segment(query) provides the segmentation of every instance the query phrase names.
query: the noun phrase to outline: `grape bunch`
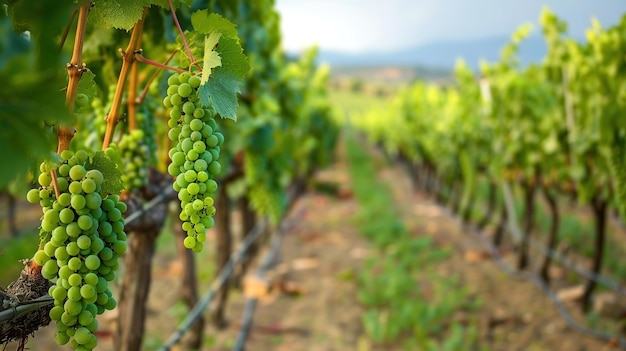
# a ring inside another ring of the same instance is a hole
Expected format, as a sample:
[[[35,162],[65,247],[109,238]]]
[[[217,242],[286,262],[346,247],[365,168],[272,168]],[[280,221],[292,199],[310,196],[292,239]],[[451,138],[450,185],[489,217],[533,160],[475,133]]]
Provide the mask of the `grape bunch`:
[[[143,142],[148,148],[148,152],[147,156],[146,161],[148,165],[155,165],[158,163],[157,154],[158,156],[157,140],[156,142],[157,129],[155,123],[156,116],[154,114],[157,112],[148,110],[153,107],[147,107],[144,102],[144,107],[146,107],[145,112],[139,113],[137,115],[137,121],[141,129],[144,133]],[[156,106],[152,109],[156,110]]]
[[[123,171],[122,178],[125,190],[132,190],[137,189],[147,184],[148,180],[148,165],[147,163],[150,158],[150,149],[146,142],[145,136],[143,131],[138,129],[123,135],[118,145],[118,149],[122,159]]]
[[[213,216],[215,212],[213,194],[217,191],[218,185],[214,178],[221,172],[221,166],[219,162],[220,147],[224,139],[223,135],[217,131],[217,125],[214,118],[215,113],[211,106],[204,108],[201,104],[198,97],[198,89],[201,82],[200,78],[186,72],[179,74],[174,74],[168,78],[168,86],[167,95],[162,102],[166,108],[170,108],[169,131],[168,136],[175,143],[168,153],[171,161],[167,171],[176,178],[173,186],[181,203],[181,213],[182,227],[187,233],[184,243],[185,247],[198,252],[202,250],[203,243],[206,239],[206,230],[214,225]]]
[[[115,308],[116,302],[108,286],[108,282],[114,279],[115,273],[119,267],[118,257],[126,251],[126,237],[122,215],[127,206],[119,200],[119,196],[105,193],[104,175],[99,169],[93,169],[87,152],[81,150],[76,152],[64,151],[61,155],[63,162],[57,167],[52,167],[46,163],[42,163],[38,180],[40,188],[30,190],[27,194],[27,200],[32,203],[39,203],[43,210],[40,231],[41,242],[40,248],[34,255],[34,261],[42,267],[42,276],[54,283],[49,290],[49,294],[54,300],[54,306],[50,311],[50,316],[57,324],[56,342],[61,345],[69,343],[76,350],[91,350],[98,344],[94,332],[98,326],[96,315]],[[58,198],[54,187],[55,178],[58,191]]]

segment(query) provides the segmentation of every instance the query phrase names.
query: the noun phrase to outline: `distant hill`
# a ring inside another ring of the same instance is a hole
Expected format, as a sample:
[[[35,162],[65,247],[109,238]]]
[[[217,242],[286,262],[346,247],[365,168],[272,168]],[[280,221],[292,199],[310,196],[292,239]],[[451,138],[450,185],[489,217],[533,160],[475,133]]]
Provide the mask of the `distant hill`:
[[[437,42],[423,45],[410,49],[386,53],[368,53],[350,54],[333,51],[320,50],[319,62],[324,62],[334,66],[412,66],[435,67],[445,69],[453,68],[457,59],[462,57],[470,67],[477,68],[481,60],[493,62],[498,60],[500,51],[505,44],[509,42],[509,37],[493,37],[474,40]],[[525,39],[520,48],[519,58],[522,65],[527,65],[531,63],[539,63],[545,55],[547,49],[542,37],[535,36]]]

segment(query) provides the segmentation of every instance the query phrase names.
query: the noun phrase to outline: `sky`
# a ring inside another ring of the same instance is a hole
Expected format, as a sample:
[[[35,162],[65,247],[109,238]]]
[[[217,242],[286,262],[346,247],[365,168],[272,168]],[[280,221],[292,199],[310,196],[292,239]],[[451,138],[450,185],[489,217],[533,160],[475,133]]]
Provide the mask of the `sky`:
[[[570,35],[576,38],[584,38],[585,29],[590,27],[592,17],[598,18],[603,27],[618,23],[622,14],[626,14],[626,0],[430,0],[276,0],[276,7],[281,16],[284,48],[289,52],[299,52],[315,43],[322,49],[349,53],[370,52],[385,52],[416,47],[422,44],[440,41],[451,41],[510,35],[522,23],[535,22],[535,33],[539,33],[538,17],[542,8],[545,4],[561,18],[568,22]]]

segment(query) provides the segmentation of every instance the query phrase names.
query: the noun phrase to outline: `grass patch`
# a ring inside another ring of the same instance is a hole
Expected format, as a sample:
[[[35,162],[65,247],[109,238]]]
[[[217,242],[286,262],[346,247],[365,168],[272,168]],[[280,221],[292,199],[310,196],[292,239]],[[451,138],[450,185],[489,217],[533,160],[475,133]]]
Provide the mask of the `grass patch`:
[[[477,350],[477,328],[472,324],[465,326],[453,321],[457,312],[475,308],[477,303],[469,297],[468,291],[460,286],[457,277],[441,277],[434,272],[437,264],[449,257],[451,251],[435,247],[429,237],[414,238],[401,221],[400,211],[394,206],[395,202],[387,185],[377,180],[377,170],[383,166],[374,162],[352,136],[347,139],[347,152],[354,194],[360,208],[354,218],[357,229],[374,244],[381,254],[377,257],[367,260],[363,270],[355,276],[359,290],[356,299],[366,307],[361,321],[369,337],[376,343],[383,345],[402,345],[407,350]]]

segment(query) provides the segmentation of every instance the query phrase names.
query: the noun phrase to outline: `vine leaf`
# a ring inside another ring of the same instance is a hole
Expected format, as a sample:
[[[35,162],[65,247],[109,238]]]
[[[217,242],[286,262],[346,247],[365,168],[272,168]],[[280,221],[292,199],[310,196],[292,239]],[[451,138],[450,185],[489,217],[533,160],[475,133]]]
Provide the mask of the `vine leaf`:
[[[235,24],[231,22],[227,19],[215,13],[209,14],[208,10],[200,10],[193,13],[191,17],[191,22],[194,29],[198,32],[204,34],[208,34],[212,32],[218,32],[227,37],[237,37],[238,35]]]
[[[217,32],[211,32],[209,35],[205,36],[205,42],[204,61],[202,73],[202,77],[201,81],[204,82],[208,81],[212,69],[218,67],[222,65],[222,61],[220,56],[218,52],[212,49],[218,44],[221,33]]]
[[[100,1],[96,1],[94,6],[91,11],[90,15],[90,19],[99,26],[104,27],[112,27],[120,29],[129,30],[133,27],[142,16],[143,12],[143,7],[152,5],[154,1],[146,0],[104,0]]]
[[[85,71],[82,75],[78,85],[78,93],[82,93],[87,95],[91,99],[97,95],[97,85],[94,80],[95,76],[91,71]]]
[[[207,10],[201,10],[192,14],[191,21],[196,33],[204,34],[204,41],[199,45],[204,45],[203,70],[199,96],[200,101],[203,105],[207,106],[212,104],[216,111],[221,117],[236,120],[236,112],[238,105],[237,95],[241,90],[241,85],[250,68],[238,38],[235,24],[217,14],[209,14]]]
[[[99,170],[104,175],[104,180],[100,194],[103,198],[109,195],[119,195],[124,188],[124,184],[121,178],[122,174],[116,163],[107,156],[104,151],[98,151],[93,156],[90,161],[92,161],[85,166],[87,170],[95,169]]]
[[[227,118],[236,121],[236,112],[238,105],[237,95],[240,91],[241,84],[241,80],[235,77],[231,74],[222,70],[215,69],[210,79],[203,85],[199,88],[200,100],[202,104],[208,105],[212,102],[216,112],[223,118]]]

